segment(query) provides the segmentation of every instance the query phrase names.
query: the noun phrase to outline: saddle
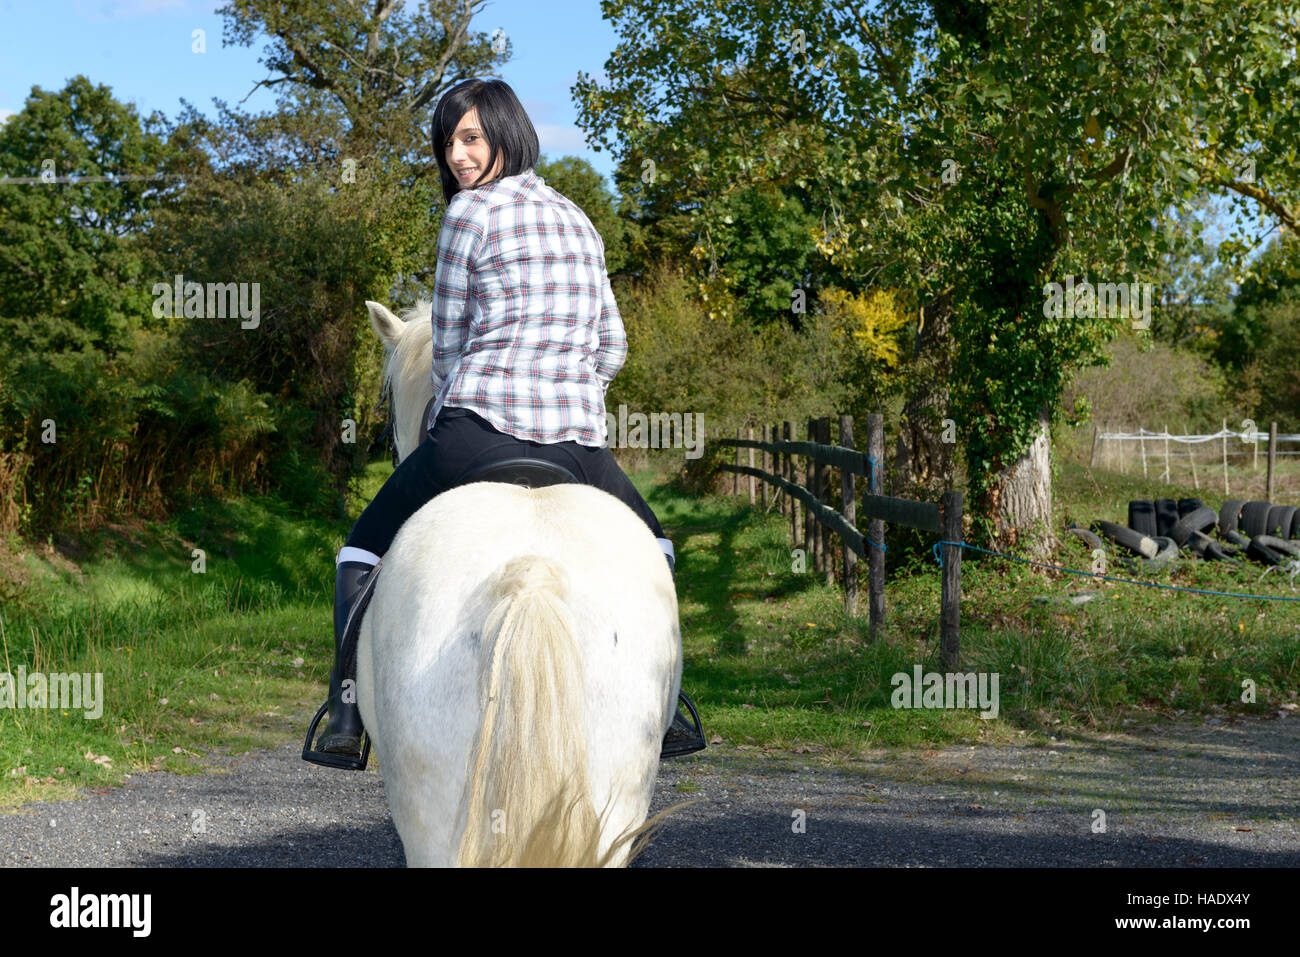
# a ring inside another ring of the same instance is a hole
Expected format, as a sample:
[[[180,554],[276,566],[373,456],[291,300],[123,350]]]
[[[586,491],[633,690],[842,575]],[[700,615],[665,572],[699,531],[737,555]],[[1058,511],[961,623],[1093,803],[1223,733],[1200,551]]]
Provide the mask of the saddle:
[[[564,483],[575,483],[579,480],[566,468],[548,461],[526,457],[514,457],[472,469],[460,477],[452,487],[483,481],[505,482],[531,488]],[[349,614],[340,651],[344,675],[356,677],[356,653],[360,626],[383,564],[382,558],[369,575]],[[363,770],[367,767],[370,748],[369,733],[363,733],[363,744],[360,757],[313,750],[317,728],[328,712],[328,700],[318,711],[310,724],[303,747],[303,760],[335,768]]]
[[[579,481],[567,468],[545,460],[521,456],[487,464],[470,470],[460,477],[452,487],[457,487],[475,482],[503,482],[529,488],[536,488]],[[693,703],[685,694],[679,691],[679,700],[689,711],[689,721],[678,710],[661,752],[661,758],[676,757],[702,750],[704,743],[702,724]],[[355,677],[356,671],[356,652],[360,626],[383,564],[382,558],[368,577],[351,610],[345,629],[341,650],[344,674]],[[302,752],[303,760],[338,768],[364,770],[367,766],[370,749],[369,733],[363,733],[363,745],[360,758],[312,750],[318,726],[328,712],[328,701],[318,711],[309,727]]]

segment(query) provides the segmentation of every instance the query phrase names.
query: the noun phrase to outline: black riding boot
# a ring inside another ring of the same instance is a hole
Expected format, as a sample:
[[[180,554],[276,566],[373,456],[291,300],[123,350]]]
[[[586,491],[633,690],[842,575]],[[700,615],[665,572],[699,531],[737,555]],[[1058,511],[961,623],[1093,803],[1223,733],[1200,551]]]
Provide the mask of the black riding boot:
[[[331,674],[328,704],[329,720],[313,750],[357,757],[361,755],[363,726],[356,700],[355,667],[349,670],[339,654],[350,614],[374,567],[361,562],[345,561],[337,566],[334,611],[335,659]]]
[[[661,759],[682,756],[704,750],[707,745],[699,718],[693,703],[685,694],[679,690],[679,702],[673,721],[664,737],[661,749]],[[672,556],[665,554],[675,581],[675,563]],[[688,710],[684,714],[683,705]]]

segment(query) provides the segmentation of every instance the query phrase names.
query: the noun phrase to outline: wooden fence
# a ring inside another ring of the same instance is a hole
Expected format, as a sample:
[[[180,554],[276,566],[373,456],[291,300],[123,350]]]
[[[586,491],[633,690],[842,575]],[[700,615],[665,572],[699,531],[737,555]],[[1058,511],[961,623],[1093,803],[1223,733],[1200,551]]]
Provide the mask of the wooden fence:
[[[883,416],[867,415],[867,452],[854,450],[852,417],[839,416],[839,445],[830,445],[830,418],[808,419],[806,441],[795,441],[791,421],[761,427],[761,436],[756,441],[752,427],[743,435],[715,440],[720,444],[737,447],[737,462],[721,466],[734,473],[733,492],[739,495],[741,475],[748,476],[749,503],[759,504],[755,481],[761,479],[761,505],[769,510],[768,485],[774,486],[772,500],[789,520],[792,548],[802,547],[828,585],[834,580],[832,532],[840,537],[840,568],[847,614],[858,614],[857,559],[867,559],[870,633],[873,640],[883,636],[885,621],[884,580],[884,527],[886,522],[921,530],[948,542],[962,541],[962,493],[946,491],[938,504],[884,496],[882,492],[884,449]],[[961,547],[947,544],[940,546],[942,561],[942,589],[940,623],[941,659],[947,668],[958,667],[961,593]],[[866,479],[867,486],[861,500],[861,516],[869,521],[866,536],[856,527],[858,508],[855,484],[858,477]],[[840,470],[841,511],[833,509],[830,469]],[[761,454],[761,463],[755,464],[755,452]]]

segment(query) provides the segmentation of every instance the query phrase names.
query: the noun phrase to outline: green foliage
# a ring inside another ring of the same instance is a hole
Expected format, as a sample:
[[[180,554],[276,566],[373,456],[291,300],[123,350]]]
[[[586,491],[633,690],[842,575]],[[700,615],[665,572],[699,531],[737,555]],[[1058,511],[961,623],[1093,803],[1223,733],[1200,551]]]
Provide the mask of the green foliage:
[[[757,334],[743,321],[710,316],[711,307],[734,311],[735,303],[701,302],[690,278],[666,265],[645,281],[621,284],[616,293],[629,341],[629,357],[607,393],[606,408],[616,412],[621,403],[633,411],[693,412],[703,415],[708,428],[767,424],[782,418],[802,424],[806,419],[849,410],[860,397],[847,385],[853,356],[837,337],[834,320],[820,313],[809,316],[800,333],[784,325],[773,325]]]
[[[1295,7],[1257,1],[1235,6],[1185,5],[1172,12],[1143,3],[1109,0],[1033,7],[910,2],[866,8],[817,1],[722,8],[708,0],[610,0],[602,8],[621,36],[601,84],[583,74],[575,86],[581,122],[604,145],[622,147],[621,185],[646,210],[715,249],[728,229],[725,196],[767,181],[804,191],[804,208],[828,212],[827,270],[838,270],[845,289],[880,284],[905,292],[923,306],[952,301],[951,333],[937,337],[912,388],[947,387],[976,503],[995,509],[1002,484],[1047,417],[1054,416],[1071,370],[1095,361],[1123,321],[1043,317],[1043,283],[1073,275],[1099,281],[1152,280],[1165,254],[1189,248],[1187,233],[1164,228],[1166,215],[1222,191],[1292,227],[1300,194],[1300,111],[1295,111]],[[1234,237],[1220,249],[1221,259],[1239,271],[1246,250]],[[648,183],[640,174],[648,162],[658,169]]]
[[[143,266],[137,238],[148,225],[152,213],[171,190],[166,180],[151,178],[174,151],[159,134],[160,118],[155,115],[142,122],[133,107],[115,101],[108,88],[76,75],[59,93],[33,89],[22,110],[0,126],[0,168],[6,176],[41,180],[0,187],[0,338],[15,348],[51,351],[97,347],[111,355],[127,345],[149,302],[140,280]]]
[[[279,100],[273,123],[286,133],[286,141],[310,144],[337,169],[342,158],[370,158],[384,161],[416,179],[437,178],[436,165],[428,149],[429,124],[437,99],[448,87],[465,78],[490,75],[509,58],[510,38],[498,49],[490,34],[469,29],[478,0],[434,0],[430,3],[404,5],[393,0],[362,4],[341,4],[333,0],[298,0],[290,5],[274,0],[232,0],[216,11],[225,17],[223,42],[248,47],[256,41],[268,39],[261,61],[272,76],[261,82],[275,87]],[[300,133],[324,127],[326,134],[315,139]]]
[[[1242,371],[1240,379],[1240,389],[1243,396],[1256,397],[1252,412],[1259,423],[1277,420],[1284,431],[1295,431],[1300,424],[1300,376],[1297,372],[1297,359],[1300,355],[1300,296],[1278,301],[1259,307],[1246,307],[1257,312],[1260,345]]]
[[[159,165],[174,162],[179,151],[156,131],[158,117],[141,122],[132,108],[116,102],[108,90],[77,76],[57,95],[34,89],[24,109],[0,128],[0,151],[6,173],[40,175],[43,158],[54,159],[54,181],[11,185],[0,191],[0,233],[6,240],[0,253],[0,490],[10,504],[0,515],[3,529],[37,532],[89,525],[133,509],[154,510],[201,489],[258,487],[266,436],[275,426],[264,398],[246,382],[213,380],[201,364],[185,367],[175,337],[151,316],[144,233],[173,195],[165,179],[154,178]]]
[[[1284,334],[1285,327],[1277,324],[1278,312],[1268,307],[1300,301],[1300,241],[1273,241],[1252,265],[1250,277],[1243,281],[1233,301],[1231,312],[1216,324],[1213,355],[1220,364],[1235,371],[1241,370],[1249,363],[1261,361],[1267,364],[1271,353],[1285,345],[1274,337],[1280,332]]]

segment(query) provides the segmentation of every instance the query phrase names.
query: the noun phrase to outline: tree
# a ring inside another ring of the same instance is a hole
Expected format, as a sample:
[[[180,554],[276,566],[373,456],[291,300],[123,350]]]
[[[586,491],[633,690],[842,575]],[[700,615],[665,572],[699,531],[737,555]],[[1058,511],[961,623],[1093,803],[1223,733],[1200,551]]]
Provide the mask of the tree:
[[[1070,309],[1060,316],[1043,315],[1046,284],[1076,277],[1111,283],[1148,281],[1171,241],[1161,222],[1205,192],[1227,192],[1294,229],[1297,204],[1296,13],[1294,4],[1186,5],[1172,10],[1116,0],[1027,8],[1002,4],[906,2],[867,10],[835,0],[745,6],[723,15],[705,0],[611,0],[601,7],[623,38],[607,65],[608,84],[578,78],[583,121],[606,146],[616,132],[626,157],[672,169],[681,188],[701,197],[701,231],[727,228],[710,197],[779,170],[811,191],[811,209],[827,208],[839,241],[831,262],[864,287],[874,281],[912,292],[921,307],[902,461],[916,480],[918,463],[947,474],[946,451],[936,443],[935,418],[944,411],[957,424],[973,497],[997,542],[1009,546],[1050,520],[1049,428],[1071,369],[1100,360],[1103,345],[1134,317]],[[1245,244],[1230,240],[1220,254],[1239,267]],[[1050,533],[1026,542],[1041,552],[1050,542]],[[1002,379],[987,375],[991,354]]]
[[[470,32],[472,17],[481,10],[484,0],[433,0],[407,12],[399,0],[373,0],[367,4],[343,0],[301,0],[289,5],[276,0],[233,0],[217,11],[226,17],[223,42],[249,46],[260,33],[271,38],[261,61],[272,74],[255,85],[276,88],[284,130],[292,134],[303,105],[330,112],[335,135],[317,145],[335,151],[335,158],[373,157],[405,165],[416,177],[436,176],[436,164],[428,149],[429,121],[439,96],[466,78],[495,75],[493,68],[509,60],[509,37]]]
[[[159,170],[175,152],[163,136],[163,120],[157,113],[142,121],[132,106],[115,101],[109,88],[77,75],[59,93],[33,88],[23,109],[0,127],[0,169],[19,182],[0,187],[0,316],[5,344],[53,353],[68,349],[101,349],[110,356],[128,346],[131,332],[148,313],[148,295],[142,279],[144,266],[138,241],[156,209],[175,188]]]

